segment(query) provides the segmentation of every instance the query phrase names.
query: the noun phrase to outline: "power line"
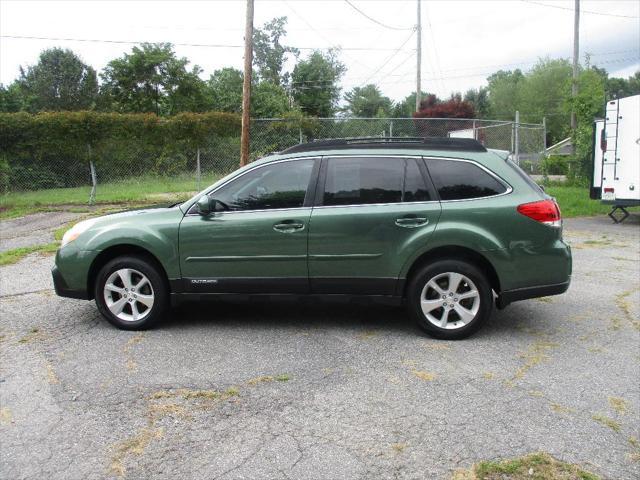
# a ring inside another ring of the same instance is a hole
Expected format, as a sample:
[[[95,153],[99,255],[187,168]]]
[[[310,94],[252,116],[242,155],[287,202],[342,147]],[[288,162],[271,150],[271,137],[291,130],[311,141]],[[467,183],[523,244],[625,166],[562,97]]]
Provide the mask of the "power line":
[[[617,14],[613,14],[601,12],[590,11],[581,9],[581,13],[584,13],[596,15],[614,17],[620,18],[639,19],[640,17],[638,16],[623,15]],[[575,10],[570,7],[564,7],[559,5],[555,5],[547,4],[539,2],[532,0],[521,0],[522,2],[527,3],[534,4],[540,6],[549,7],[573,12]]]
[[[135,41],[127,40],[84,39],[74,38],[50,37],[14,35],[13,35],[0,35],[0,38],[27,40],[69,41],[75,42],[94,43],[125,44],[160,43],[170,43],[176,46],[198,47],[211,48],[245,48],[240,44],[212,44],[190,43],[164,42]],[[360,47],[340,47],[341,50],[354,51],[396,51],[396,49],[390,48]],[[333,47],[311,47],[305,46],[303,47],[293,47],[299,50],[327,50]]]
[[[361,87],[366,84],[380,72],[395,56],[408,42],[413,36],[416,30],[412,30],[411,32],[404,42],[396,49],[394,51],[381,65],[368,79],[363,82],[360,86]]]
[[[347,4],[363,16],[369,20],[377,24],[378,25],[391,30],[395,30],[400,31],[404,30],[406,31],[415,29],[412,27],[398,27],[387,25],[371,17],[357,7],[349,0],[344,0]]]

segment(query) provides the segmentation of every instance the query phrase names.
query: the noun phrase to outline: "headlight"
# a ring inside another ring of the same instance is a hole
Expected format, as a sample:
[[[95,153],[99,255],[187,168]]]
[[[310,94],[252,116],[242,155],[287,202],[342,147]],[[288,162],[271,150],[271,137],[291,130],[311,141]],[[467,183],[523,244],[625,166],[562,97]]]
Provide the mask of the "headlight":
[[[76,224],[64,234],[61,243],[61,247],[63,247],[77,238],[81,234],[87,230],[95,223],[96,219],[91,219],[83,221]]]

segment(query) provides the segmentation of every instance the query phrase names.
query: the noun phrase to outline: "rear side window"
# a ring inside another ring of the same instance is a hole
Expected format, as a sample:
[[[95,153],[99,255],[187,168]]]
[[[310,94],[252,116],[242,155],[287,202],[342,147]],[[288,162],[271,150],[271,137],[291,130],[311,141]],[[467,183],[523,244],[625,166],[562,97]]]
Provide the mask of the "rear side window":
[[[328,158],[327,163],[327,169],[323,205],[327,206],[372,204],[381,203],[401,203],[402,197],[405,160],[398,158],[364,157],[355,157],[353,158]]]
[[[506,192],[506,187],[491,175],[479,167],[471,163],[461,161],[428,159],[427,163],[429,171],[441,200],[457,200],[478,198],[496,195]]]

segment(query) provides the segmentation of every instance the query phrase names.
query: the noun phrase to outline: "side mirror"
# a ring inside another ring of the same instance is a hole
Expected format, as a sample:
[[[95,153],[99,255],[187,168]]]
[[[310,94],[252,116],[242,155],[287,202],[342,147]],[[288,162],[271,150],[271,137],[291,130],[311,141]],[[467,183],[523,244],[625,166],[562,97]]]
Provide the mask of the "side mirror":
[[[212,205],[211,199],[206,195],[202,195],[198,200],[196,206],[197,204],[197,210],[199,214],[205,216],[210,214],[212,210],[212,208],[211,203]]]

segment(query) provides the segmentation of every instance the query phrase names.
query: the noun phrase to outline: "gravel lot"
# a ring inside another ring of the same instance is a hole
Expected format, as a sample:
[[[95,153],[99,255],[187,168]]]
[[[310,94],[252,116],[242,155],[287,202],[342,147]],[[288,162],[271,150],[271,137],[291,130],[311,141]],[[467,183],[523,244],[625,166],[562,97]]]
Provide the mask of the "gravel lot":
[[[481,460],[516,456],[543,450],[567,462],[578,463],[606,478],[631,479],[640,477],[640,472],[640,370],[640,223],[637,215],[622,225],[613,225],[607,217],[565,221],[565,235],[574,248],[574,278],[569,292],[562,296],[522,302],[494,314],[492,321],[474,338],[457,342],[436,341],[421,334],[400,308],[292,303],[229,304],[216,303],[182,308],[155,330],[142,333],[117,331],[100,319],[93,303],[59,298],[53,294],[49,271],[53,258],[33,255],[14,265],[0,267],[0,474],[2,478],[96,479],[101,477],[231,479],[449,478],[454,470]],[[27,228],[19,235],[5,231],[3,239],[37,234]]]

